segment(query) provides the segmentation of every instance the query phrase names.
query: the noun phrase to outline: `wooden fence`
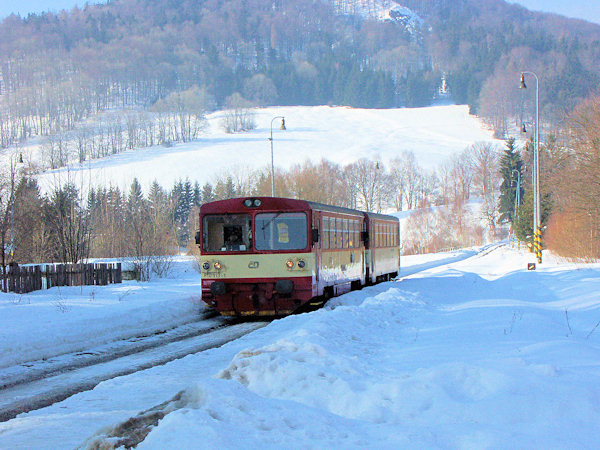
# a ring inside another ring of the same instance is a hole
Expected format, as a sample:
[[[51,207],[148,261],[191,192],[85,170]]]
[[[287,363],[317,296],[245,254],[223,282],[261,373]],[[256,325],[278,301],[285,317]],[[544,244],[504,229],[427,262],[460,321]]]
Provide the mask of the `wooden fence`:
[[[92,263],[88,264],[69,264],[25,266],[14,264],[9,264],[6,276],[0,273],[1,287],[4,292],[26,293],[38,290],[59,286],[108,285],[106,284],[122,283],[122,276],[121,263]]]

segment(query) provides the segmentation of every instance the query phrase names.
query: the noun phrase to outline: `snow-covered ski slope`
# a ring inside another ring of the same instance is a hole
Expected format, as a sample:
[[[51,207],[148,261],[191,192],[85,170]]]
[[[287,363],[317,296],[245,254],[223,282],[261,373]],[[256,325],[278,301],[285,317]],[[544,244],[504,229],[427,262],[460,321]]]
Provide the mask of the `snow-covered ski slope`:
[[[597,448],[600,432],[600,264],[573,264],[559,261],[547,253],[536,271],[526,271],[526,263],[533,261],[532,255],[504,245],[488,252],[475,249],[442,255],[405,257],[400,281],[384,283],[332,299],[321,311],[284,318],[229,344],[154,368],[101,383],[92,391],[84,392],[59,403],[0,424],[0,448],[72,448],[99,442],[118,442],[118,425],[152,407],[161,419],[137,448],[489,448]],[[82,314],[79,326],[75,317],[83,307],[91,310],[97,321],[115,320],[116,314],[102,314],[105,308],[127,311],[119,320],[124,327],[137,322],[135,308],[126,307],[126,302],[137,302],[134,292],[120,303],[94,303],[78,295],[79,287],[58,292],[56,288],[45,293],[47,303],[59,300],[71,308],[51,319],[69,321],[84,337],[86,324],[95,319]],[[42,300],[24,296],[19,304],[2,294],[2,313],[16,308],[31,309],[29,319],[20,325],[23,329],[37,326],[35,312]],[[142,287],[148,296],[157,285],[128,282],[123,288]],[[190,277],[181,270],[182,284],[190,284]],[[19,339],[28,340],[27,333],[21,333]],[[183,293],[173,292],[175,300]]]
[[[175,180],[188,178],[202,184],[230,174],[242,178],[255,169],[270,168],[271,154],[269,139],[273,122],[274,163],[276,167],[287,170],[293,165],[309,160],[317,162],[324,158],[344,166],[361,158],[379,159],[385,163],[407,151],[413,152],[421,165],[427,169],[435,168],[448,157],[458,153],[476,142],[493,141],[502,146],[501,141],[494,141],[492,134],[475,116],[469,115],[467,105],[451,105],[423,108],[386,109],[382,110],[321,106],[270,107],[255,110],[256,129],[245,133],[226,134],[221,127],[224,112],[209,114],[207,130],[197,140],[167,148],[162,146],[133,150],[124,153],[50,172],[41,178],[43,187],[50,188],[71,181],[80,186],[115,185],[127,190],[135,176],[145,189],[155,180],[169,188]],[[280,119],[272,120],[278,116],[284,116],[287,130],[280,130]]]

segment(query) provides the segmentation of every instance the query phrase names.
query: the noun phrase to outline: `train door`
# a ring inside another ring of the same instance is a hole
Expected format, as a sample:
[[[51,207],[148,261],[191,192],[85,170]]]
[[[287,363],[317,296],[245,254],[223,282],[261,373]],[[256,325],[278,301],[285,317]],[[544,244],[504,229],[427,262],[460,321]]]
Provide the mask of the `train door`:
[[[362,218],[357,221],[355,232],[356,233],[355,238],[356,244],[359,250],[361,259],[361,283],[363,286],[366,282],[365,267],[366,269],[365,254],[365,245],[362,239],[362,232],[364,228],[364,224]]]
[[[319,237],[315,243],[313,237],[313,246],[312,250],[315,255],[315,262],[314,275],[315,281],[318,287],[319,275],[319,268],[321,267],[322,257],[322,231],[323,227],[321,225],[322,216],[320,212],[313,212],[312,217],[313,221],[312,226],[312,234]]]

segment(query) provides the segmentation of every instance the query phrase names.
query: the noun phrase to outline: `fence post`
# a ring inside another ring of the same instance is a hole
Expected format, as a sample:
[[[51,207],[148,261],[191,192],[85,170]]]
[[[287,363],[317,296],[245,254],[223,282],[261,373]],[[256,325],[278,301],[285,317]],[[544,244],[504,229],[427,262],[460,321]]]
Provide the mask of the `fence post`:
[[[9,263],[9,292],[19,292],[17,291],[19,279],[19,267],[17,263],[16,262],[13,262]]]
[[[41,268],[40,266],[35,266],[34,269],[34,277],[35,275],[34,282],[34,290],[41,290],[42,288]]]

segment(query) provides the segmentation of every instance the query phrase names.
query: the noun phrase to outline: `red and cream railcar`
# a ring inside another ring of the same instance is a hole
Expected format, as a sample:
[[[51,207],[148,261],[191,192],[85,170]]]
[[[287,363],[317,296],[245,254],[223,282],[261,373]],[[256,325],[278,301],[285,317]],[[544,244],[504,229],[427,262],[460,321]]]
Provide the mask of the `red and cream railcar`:
[[[386,281],[397,276],[399,271],[399,253],[400,239],[399,220],[392,216],[385,215],[368,212],[364,213],[366,218],[367,237],[366,248],[367,246],[366,259],[366,278],[368,283],[376,283],[382,281]]]
[[[231,199],[204,204],[200,211],[200,228],[197,238],[201,254],[202,294],[203,300],[224,315],[243,316],[280,316],[289,314],[311,302],[316,303],[371,282],[380,281],[398,273],[397,247],[394,267],[385,259],[390,251],[384,246],[385,238],[376,238],[372,244],[369,234],[380,229],[376,226],[395,222],[398,227],[398,220],[390,216],[372,215],[355,210],[300,200],[265,197]]]

